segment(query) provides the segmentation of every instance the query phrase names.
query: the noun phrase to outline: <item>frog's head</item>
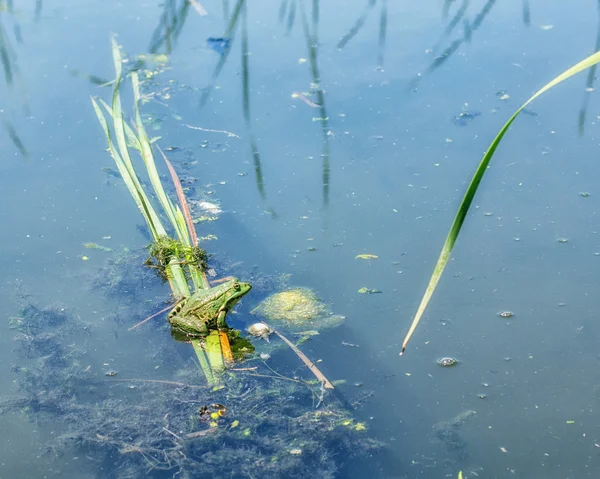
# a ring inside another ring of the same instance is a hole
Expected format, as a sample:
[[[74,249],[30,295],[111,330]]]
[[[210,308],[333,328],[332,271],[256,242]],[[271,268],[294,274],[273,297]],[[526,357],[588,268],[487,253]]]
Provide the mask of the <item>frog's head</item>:
[[[250,291],[252,287],[249,283],[245,282],[241,282],[236,279],[238,278],[234,278],[229,282],[229,286],[224,296],[221,307],[219,309],[220,313],[222,311],[228,312],[239,302],[242,297]]]

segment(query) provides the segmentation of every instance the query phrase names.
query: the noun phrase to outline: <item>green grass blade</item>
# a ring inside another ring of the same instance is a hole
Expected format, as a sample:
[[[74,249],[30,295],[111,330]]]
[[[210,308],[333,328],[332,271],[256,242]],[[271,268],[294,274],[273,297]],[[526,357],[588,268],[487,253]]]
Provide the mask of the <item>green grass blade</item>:
[[[95,99],[91,98],[92,104],[107,139],[109,151],[114,160],[124,182],[136,204],[142,213],[150,229],[152,236],[156,239],[159,235],[156,225],[157,216],[136,177],[132,178],[128,169],[125,165],[123,160],[115,147],[106,119]]]
[[[147,171],[150,181],[159,201],[176,233],[179,240],[185,243],[189,242],[189,237],[178,228],[178,224],[176,220],[173,204],[167,196],[160,179],[152,152],[152,147],[145,130],[139,109],[140,96],[138,76],[136,72],[132,72],[131,77],[134,96],[135,124],[137,132],[137,136],[141,150],[141,155]]]
[[[419,323],[446,266],[455,243],[463,224],[477,190],[489,164],[500,142],[515,119],[533,100],[560,83],[576,74],[600,62],[600,52],[596,52],[570,68],[545,85],[526,101],[509,119],[494,138],[480,162],[460,205],[438,259],[416,314],[403,342],[400,356],[404,353],[407,344]]]

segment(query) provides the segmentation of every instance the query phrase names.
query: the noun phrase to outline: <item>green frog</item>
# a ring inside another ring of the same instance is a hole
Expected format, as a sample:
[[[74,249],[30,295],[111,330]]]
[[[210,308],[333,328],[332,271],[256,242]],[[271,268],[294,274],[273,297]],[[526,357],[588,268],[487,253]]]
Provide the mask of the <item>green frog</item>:
[[[207,289],[198,290],[191,296],[183,300],[172,309],[168,316],[168,320],[174,329],[189,336],[208,336],[210,328],[227,329],[226,318],[227,313],[238,303],[241,298],[251,290],[251,284],[244,282],[239,282],[237,278],[232,279],[218,286]]]

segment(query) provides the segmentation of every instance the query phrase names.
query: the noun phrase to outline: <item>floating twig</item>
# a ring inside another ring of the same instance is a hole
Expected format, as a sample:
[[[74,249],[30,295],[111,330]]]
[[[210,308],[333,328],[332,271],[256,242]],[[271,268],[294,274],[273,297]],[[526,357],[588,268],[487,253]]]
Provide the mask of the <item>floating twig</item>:
[[[311,362],[309,358],[298,348],[290,341],[284,336],[276,330],[267,325],[271,330],[274,333],[284,341],[297,355],[311,371],[315,376],[318,380],[324,383],[324,387],[328,389],[334,389],[334,387],[331,383],[318,368],[315,364]]]
[[[190,125],[189,124],[185,124],[183,125],[191,129],[199,130],[207,132],[216,133],[223,133],[230,137],[241,138],[237,134],[224,130],[209,129]]]
[[[196,0],[188,0],[189,3],[193,6],[196,11],[200,16],[204,16],[208,15],[208,13],[204,7]]]
[[[321,105],[318,104],[309,99],[307,96],[299,92],[293,92],[292,94],[292,98],[296,98],[301,100],[303,102],[309,106],[313,108],[319,108]]]
[[[181,301],[185,298],[182,297],[177,301],[173,304],[167,307],[152,315],[128,329],[128,331],[132,331],[136,329],[140,326],[149,321],[155,317],[171,309]]]

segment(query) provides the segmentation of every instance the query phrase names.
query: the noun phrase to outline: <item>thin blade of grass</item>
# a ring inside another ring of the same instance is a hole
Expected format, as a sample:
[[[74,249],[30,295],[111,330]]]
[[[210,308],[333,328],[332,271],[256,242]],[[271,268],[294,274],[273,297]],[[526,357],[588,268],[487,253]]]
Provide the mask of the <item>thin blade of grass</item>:
[[[409,341],[417,326],[436,288],[449,259],[450,255],[463,224],[477,190],[489,164],[498,146],[508,129],[519,114],[534,100],[545,92],[574,75],[600,62],[600,52],[596,52],[565,71],[544,86],[526,101],[509,119],[500,130],[491,143],[480,162],[459,207],[444,244],[425,292],[412,323],[402,345],[401,355],[403,354]]]

